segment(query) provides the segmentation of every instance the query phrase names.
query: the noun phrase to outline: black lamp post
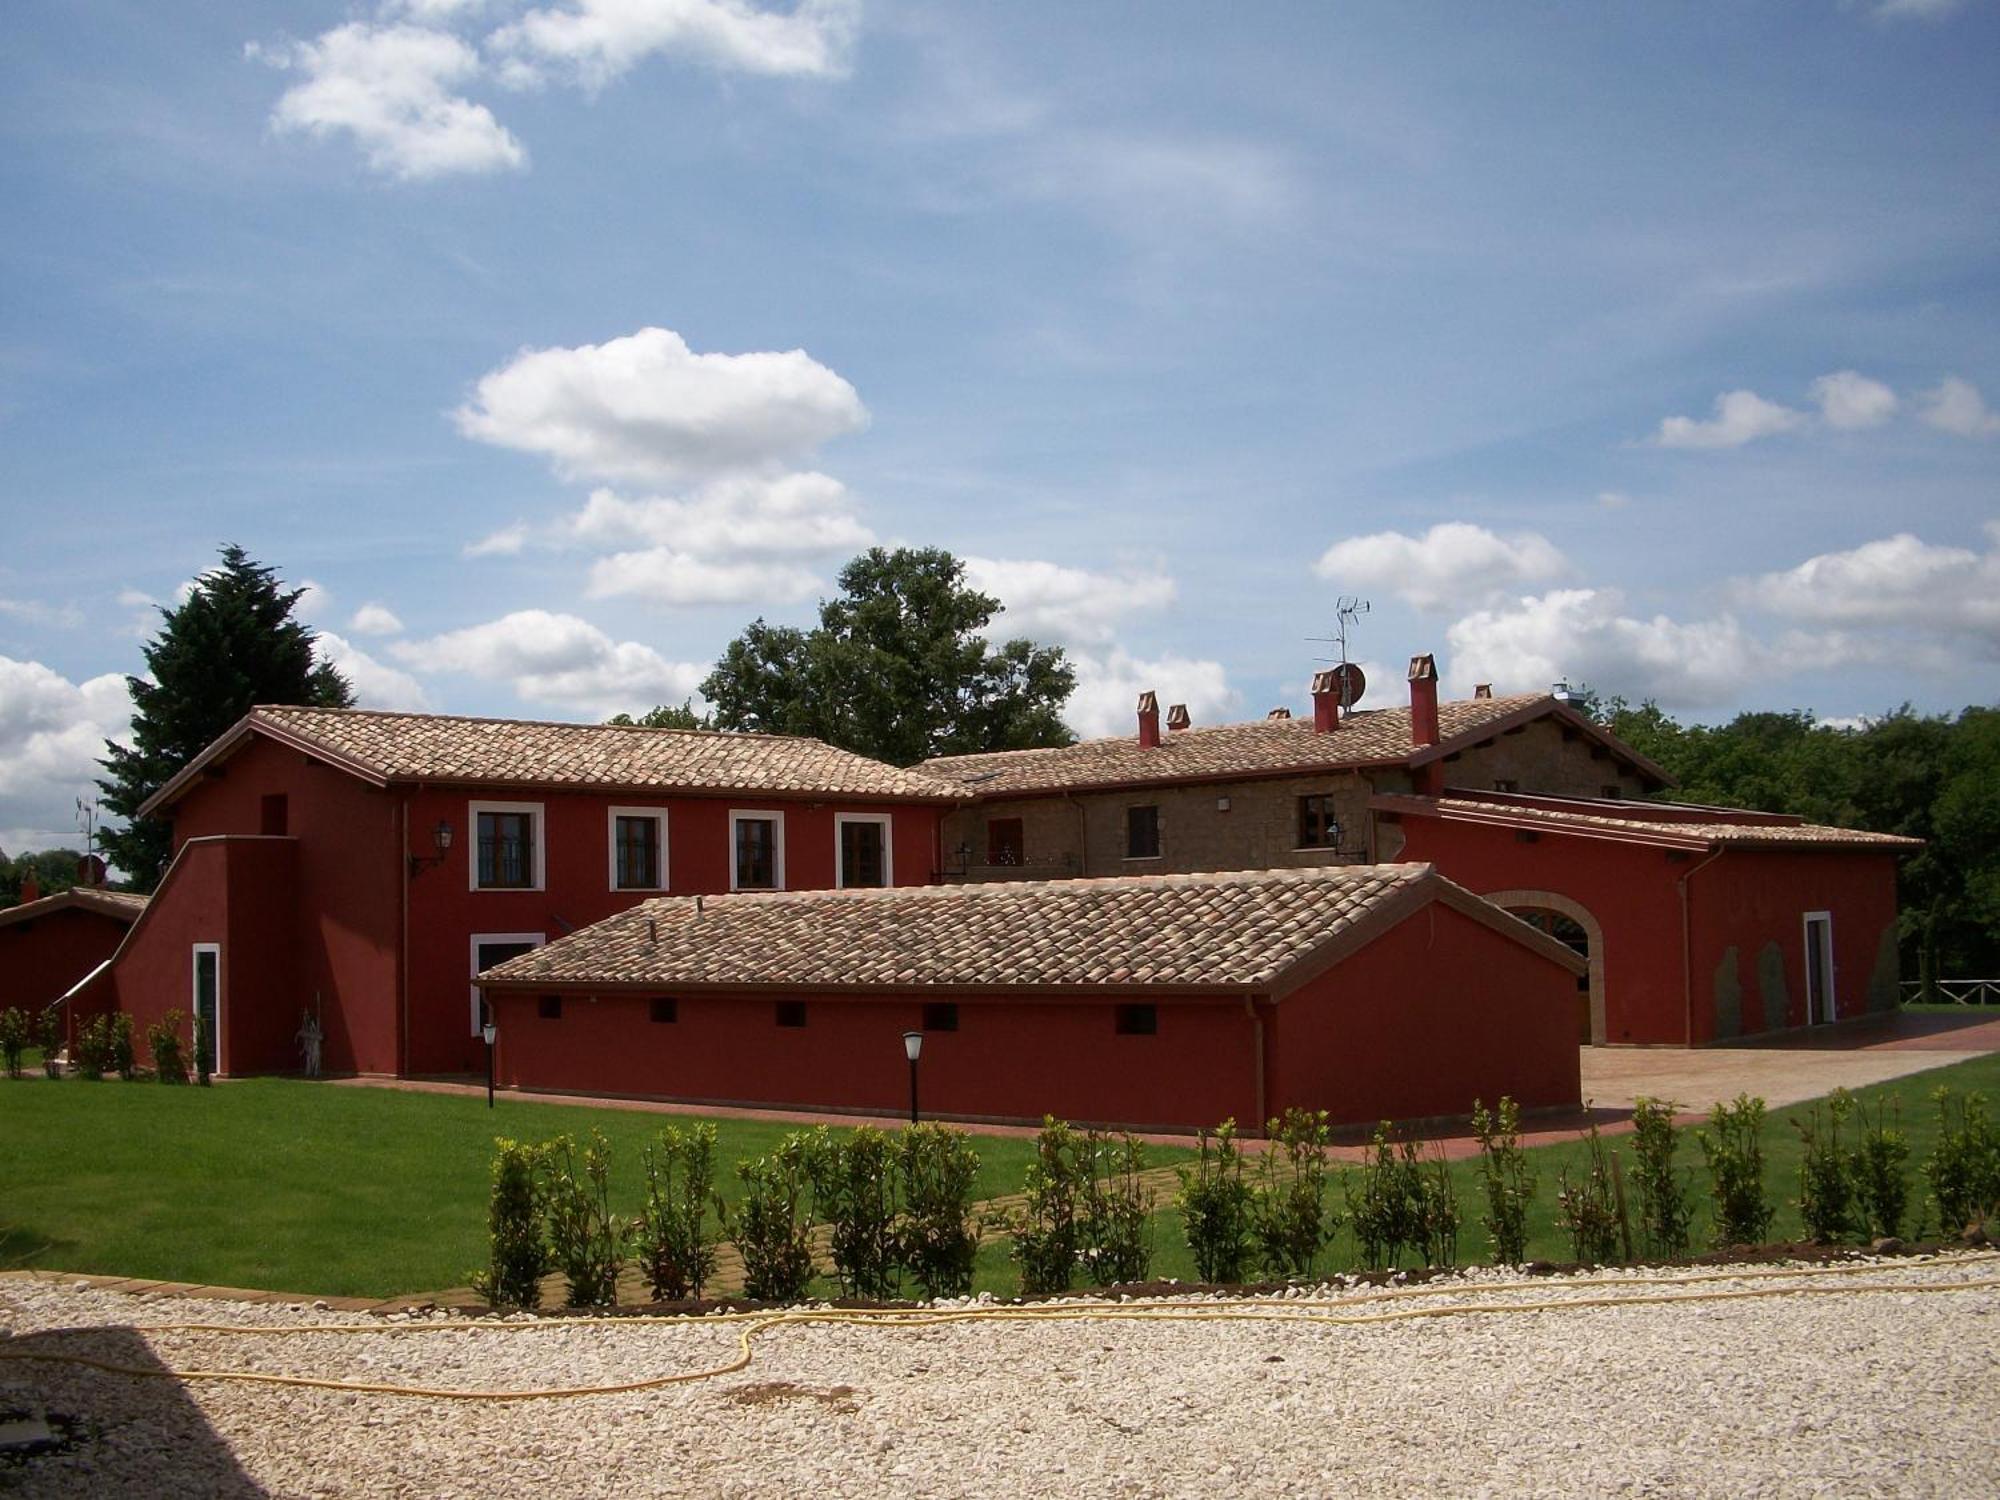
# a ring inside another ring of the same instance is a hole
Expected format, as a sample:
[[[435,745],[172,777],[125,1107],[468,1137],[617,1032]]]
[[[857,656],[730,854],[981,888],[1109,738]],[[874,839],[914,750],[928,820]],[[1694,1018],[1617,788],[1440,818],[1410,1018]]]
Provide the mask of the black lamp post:
[[[432,858],[411,854],[407,857],[412,877],[429,865],[441,865],[445,860],[454,841],[454,828],[448,820],[440,820],[433,829],[433,842],[436,853]]]
[[[918,1086],[918,1066],[923,1040],[923,1032],[916,1030],[903,1033],[903,1040],[910,1071],[910,1120],[912,1125],[919,1123]]]
[[[489,1110],[494,1107],[495,1079],[494,1050],[497,1037],[497,1027],[489,1013],[482,1023],[481,1031],[486,1048],[487,1066],[487,1089]]]

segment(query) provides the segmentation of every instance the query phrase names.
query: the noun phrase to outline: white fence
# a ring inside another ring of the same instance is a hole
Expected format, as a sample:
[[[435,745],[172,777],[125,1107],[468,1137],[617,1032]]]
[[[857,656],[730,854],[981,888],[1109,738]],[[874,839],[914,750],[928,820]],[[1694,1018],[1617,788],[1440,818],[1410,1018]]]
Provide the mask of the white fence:
[[[1956,979],[1934,981],[1935,1002],[1972,1006],[2000,1005],[2000,979]],[[1921,981],[1903,981],[1902,986],[1902,998],[1906,1004],[1925,1000]]]

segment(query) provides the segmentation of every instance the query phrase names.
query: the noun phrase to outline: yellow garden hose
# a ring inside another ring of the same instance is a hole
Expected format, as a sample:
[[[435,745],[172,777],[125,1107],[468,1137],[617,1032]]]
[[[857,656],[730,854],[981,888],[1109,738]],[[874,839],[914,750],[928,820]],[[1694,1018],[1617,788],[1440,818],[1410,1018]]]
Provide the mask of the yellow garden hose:
[[[470,1390],[349,1381],[248,1370],[167,1369],[128,1365],[63,1352],[20,1347],[27,1341],[98,1329],[37,1329],[0,1344],[0,1360],[58,1363],[140,1378],[248,1383],[373,1395],[446,1400],[509,1402],[633,1393],[724,1376],[745,1369],[753,1359],[753,1340],[771,1329],[815,1324],[923,1329],[965,1322],[1117,1321],[1140,1322],[1284,1321],[1360,1327],[1416,1319],[1841,1294],[1928,1294],[2000,1289],[2000,1277],[1921,1285],[1884,1281],[1618,1295],[1635,1287],[1687,1287],[1716,1282],[1825,1280],[1995,1261],[2000,1252],[1895,1263],[1706,1273],[1669,1277],[1575,1279],[1550,1283],[1550,1290],[1617,1289],[1609,1295],[1543,1297],[1532,1301],[1488,1301],[1354,1313],[1333,1311],[1417,1298],[1483,1296],[1519,1292],[1521,1282],[1481,1285],[1452,1282],[1388,1289],[1337,1298],[1259,1297],[1206,1301],[1054,1302],[1015,1306],[855,1309],[805,1308],[692,1316],[630,1315],[507,1321],[487,1320],[262,1327],[253,1325],[177,1324],[134,1328],[143,1334],[297,1335],[392,1335],[446,1332],[521,1332],[593,1327],[732,1325],[738,1335],[736,1357],[716,1366],[639,1380],[589,1386],[509,1390]]]

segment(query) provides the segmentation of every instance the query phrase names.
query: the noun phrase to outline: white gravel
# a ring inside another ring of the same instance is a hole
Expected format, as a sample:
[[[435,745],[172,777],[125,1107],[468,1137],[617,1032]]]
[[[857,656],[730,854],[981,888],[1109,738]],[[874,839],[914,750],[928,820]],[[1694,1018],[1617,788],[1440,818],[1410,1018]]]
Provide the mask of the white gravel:
[[[2000,1425],[1993,1403],[2000,1362],[2000,1288],[1953,1293],[1816,1296],[1423,1319],[1362,1327],[1293,1321],[968,1323],[910,1330],[802,1325],[762,1335],[747,1370],[645,1393],[507,1404],[444,1402],[206,1382],[143,1381],[66,1366],[0,1361],[0,1402],[84,1417],[90,1435],[71,1452],[0,1471],[0,1495],[880,1495],[1041,1494],[1086,1495],[1899,1495],[2000,1493]],[[118,1363],[271,1370],[345,1379],[494,1388],[608,1382],[709,1367],[735,1355],[736,1327],[725,1322],[401,1335],[263,1337],[134,1331],[169,1322],[315,1326],[344,1320],[312,1310],[133,1296],[39,1282],[0,1282],[0,1329],[87,1328],[46,1344]],[[1613,1292],[1626,1277],[1601,1278],[1588,1290],[1485,1273],[1447,1297],[1372,1309]],[[1965,1258],[1790,1285],[1889,1280],[1911,1287],[2000,1277],[2000,1260]],[[1703,1284],[1709,1291],[1779,1284],[1747,1279]]]

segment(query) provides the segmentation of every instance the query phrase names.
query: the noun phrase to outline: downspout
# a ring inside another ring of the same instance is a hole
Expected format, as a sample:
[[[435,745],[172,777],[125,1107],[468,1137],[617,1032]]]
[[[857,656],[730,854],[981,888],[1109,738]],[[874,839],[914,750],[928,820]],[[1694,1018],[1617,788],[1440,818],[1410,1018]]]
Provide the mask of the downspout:
[[[1718,847],[1704,860],[1688,869],[1678,880],[1683,942],[1683,966],[1685,1017],[1684,1046],[1691,1048],[1693,1041],[1693,1017],[1694,1011],[1689,883],[1694,875],[1721,857],[1727,851]]]
[[[1263,1019],[1256,1010],[1255,996],[1245,996],[1245,1011],[1252,1025],[1254,1097],[1256,1114],[1252,1129],[1262,1134],[1267,1119],[1264,1030]]]
[[[399,939],[398,946],[398,1016],[399,1046],[397,1066],[398,1077],[409,1077],[409,924],[410,885],[409,832],[409,793],[406,789],[399,803],[400,836],[397,857],[400,885]]]

